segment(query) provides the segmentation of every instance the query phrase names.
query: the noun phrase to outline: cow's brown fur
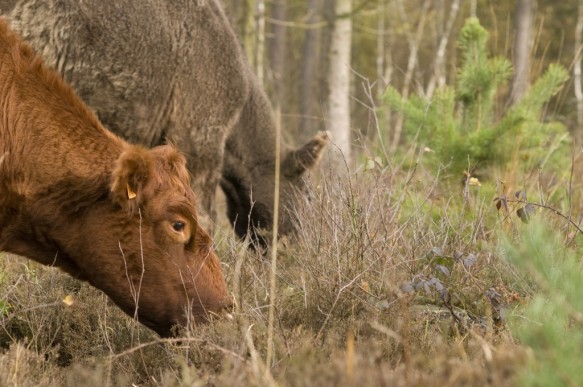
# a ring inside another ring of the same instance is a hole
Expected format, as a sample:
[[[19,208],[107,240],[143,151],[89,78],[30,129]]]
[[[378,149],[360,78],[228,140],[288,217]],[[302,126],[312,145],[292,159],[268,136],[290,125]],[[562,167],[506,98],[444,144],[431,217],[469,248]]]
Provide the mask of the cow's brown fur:
[[[229,218],[239,236],[244,237],[250,225],[269,229],[272,223],[275,155],[275,121],[272,108],[246,59],[218,0],[119,0],[113,1],[91,0],[0,0],[0,11],[9,18],[14,28],[22,33],[39,51],[50,65],[57,69],[95,111],[109,129],[132,142],[155,146],[169,139],[187,154],[188,169],[193,173],[193,185],[202,211],[214,218],[214,196],[219,182],[227,197]],[[320,135],[298,150],[286,145],[282,145],[281,208],[297,206],[295,193],[303,190],[303,173],[314,165],[327,141],[326,135]],[[284,213],[281,217],[280,231],[291,230],[291,218]]]
[[[123,311],[164,336],[170,335],[172,325],[186,325],[192,316],[196,322],[206,320],[209,312],[218,311],[230,302],[223,276],[209,236],[197,223],[194,194],[191,188],[184,157],[170,145],[164,145],[149,150],[125,142],[105,129],[96,117],[55,72],[48,69],[30,47],[8,28],[6,22],[0,18],[0,250],[28,257],[44,264],[58,267],[75,277],[86,281],[105,292]]]

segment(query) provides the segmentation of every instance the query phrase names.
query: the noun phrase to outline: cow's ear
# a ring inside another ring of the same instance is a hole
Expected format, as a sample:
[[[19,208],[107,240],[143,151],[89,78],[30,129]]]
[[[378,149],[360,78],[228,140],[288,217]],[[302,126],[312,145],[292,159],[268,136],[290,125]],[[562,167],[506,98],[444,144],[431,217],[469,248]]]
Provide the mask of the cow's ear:
[[[292,177],[299,176],[307,170],[316,165],[321,156],[323,150],[329,141],[328,132],[323,131],[314,136],[309,142],[300,148],[292,151],[287,154],[282,162],[282,172],[285,176]]]
[[[113,201],[124,208],[131,212],[135,211],[143,199],[143,193],[144,189],[152,175],[153,165],[153,157],[147,149],[135,145],[131,145],[126,148],[114,164],[111,180],[111,190]]]
[[[160,158],[165,164],[169,171],[173,175],[178,175],[179,179],[188,182],[190,185],[190,175],[186,167],[186,159],[183,153],[178,150],[174,145],[160,145],[152,148],[152,152],[158,154]]]

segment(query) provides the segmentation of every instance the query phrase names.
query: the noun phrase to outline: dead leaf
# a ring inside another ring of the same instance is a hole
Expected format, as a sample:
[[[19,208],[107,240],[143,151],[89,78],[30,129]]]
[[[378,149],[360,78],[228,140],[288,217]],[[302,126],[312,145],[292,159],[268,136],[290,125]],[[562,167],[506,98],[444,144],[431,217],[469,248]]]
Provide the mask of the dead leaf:
[[[66,295],[62,301],[68,308],[74,304],[74,299],[72,295]]]

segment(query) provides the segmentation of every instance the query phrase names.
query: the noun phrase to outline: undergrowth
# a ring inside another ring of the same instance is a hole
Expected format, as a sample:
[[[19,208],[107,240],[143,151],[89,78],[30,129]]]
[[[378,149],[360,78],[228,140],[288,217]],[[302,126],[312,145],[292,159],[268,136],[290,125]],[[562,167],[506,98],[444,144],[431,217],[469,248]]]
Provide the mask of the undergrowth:
[[[145,386],[236,385],[405,385],[513,385],[519,368],[526,363],[525,349],[519,345],[507,325],[508,314],[530,297],[533,285],[498,254],[496,230],[505,229],[512,235],[523,226],[519,218],[497,211],[492,195],[485,199],[478,186],[460,185],[458,192],[444,191],[430,170],[375,166],[341,179],[326,175],[311,191],[311,200],[295,210],[298,231],[295,237],[280,242],[275,313],[273,364],[264,364],[267,349],[270,261],[235,238],[230,229],[220,229],[214,238],[229,288],[238,302],[232,319],[219,319],[211,324],[186,329],[178,340],[163,340],[122,313],[102,293],[63,274],[8,254],[1,260],[0,306],[0,385],[141,385]]]

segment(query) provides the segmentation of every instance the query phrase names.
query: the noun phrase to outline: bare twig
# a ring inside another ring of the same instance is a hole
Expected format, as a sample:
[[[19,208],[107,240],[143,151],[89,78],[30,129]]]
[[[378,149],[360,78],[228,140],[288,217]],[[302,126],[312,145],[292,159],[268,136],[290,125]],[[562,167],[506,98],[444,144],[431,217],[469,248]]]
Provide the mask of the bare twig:
[[[114,360],[119,358],[125,356],[153,345],[166,344],[182,344],[194,342],[203,343],[211,347],[224,353],[232,356],[236,358],[241,361],[245,362],[246,360],[241,355],[212,343],[207,340],[195,338],[162,338],[155,340],[135,346],[117,354],[111,355],[107,358],[110,360]]]
[[[377,113],[377,109],[373,95],[372,90],[372,86],[367,78],[360,76],[363,80],[363,86],[364,92],[370,103],[370,105],[365,105],[371,112],[374,120],[375,130],[376,128],[378,138],[378,142],[380,145],[385,161],[389,161],[389,154],[385,147],[385,143],[383,137],[382,132]],[[357,73],[359,76],[361,75]]]
[[[521,199],[508,199],[507,197],[506,202],[511,203],[515,203],[519,204],[530,205],[548,210],[552,212],[566,220],[575,228],[576,228],[579,233],[583,234],[583,230],[569,217],[558,210],[554,208],[544,204],[535,203],[526,201]]]

